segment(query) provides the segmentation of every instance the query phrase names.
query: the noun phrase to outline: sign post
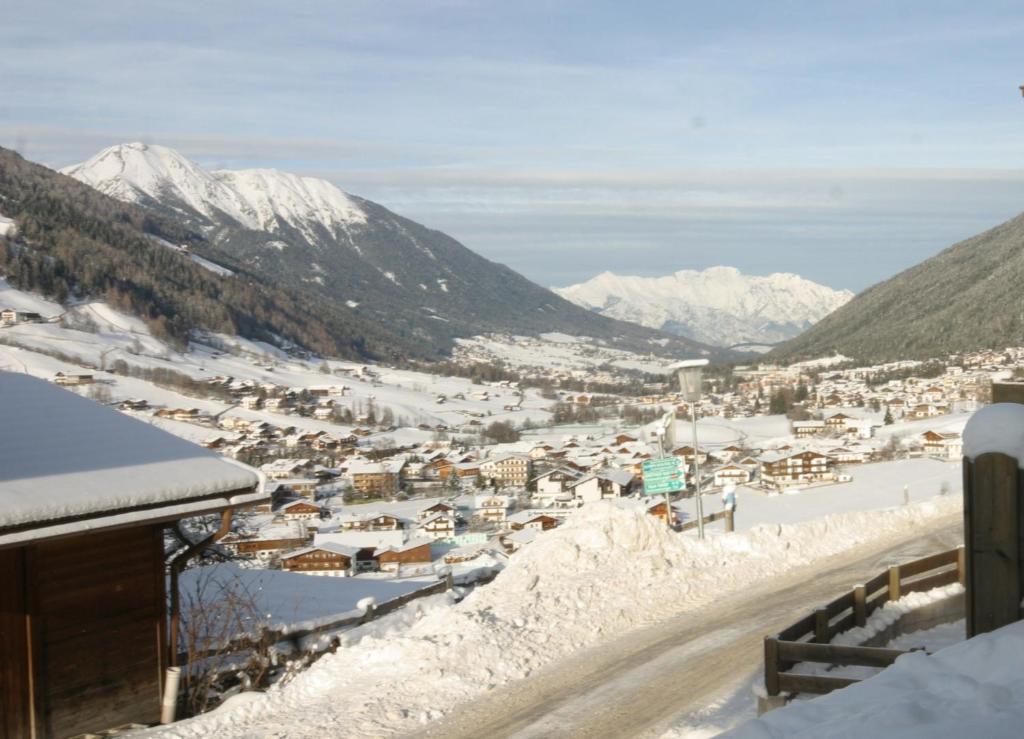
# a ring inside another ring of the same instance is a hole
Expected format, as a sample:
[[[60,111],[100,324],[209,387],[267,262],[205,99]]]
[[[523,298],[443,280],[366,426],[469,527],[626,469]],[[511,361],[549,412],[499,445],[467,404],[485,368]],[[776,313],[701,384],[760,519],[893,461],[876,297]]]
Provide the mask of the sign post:
[[[671,494],[685,489],[685,474],[679,459],[673,456],[652,460],[643,461],[643,495],[665,495],[666,519],[668,526],[672,526],[672,515]]]

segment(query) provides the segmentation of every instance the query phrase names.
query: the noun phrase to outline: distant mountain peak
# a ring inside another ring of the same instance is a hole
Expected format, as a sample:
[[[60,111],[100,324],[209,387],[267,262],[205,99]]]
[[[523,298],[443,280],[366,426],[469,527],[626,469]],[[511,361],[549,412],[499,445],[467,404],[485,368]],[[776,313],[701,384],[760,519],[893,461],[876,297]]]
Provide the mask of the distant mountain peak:
[[[317,225],[330,230],[365,223],[367,217],[353,199],[330,182],[271,169],[223,170],[207,170],[175,150],[164,146],[134,142],[108,147],[85,162],[67,167],[60,171],[118,199],[145,204],[149,200],[163,203],[177,202],[216,222],[224,214],[245,228],[273,233],[279,230],[279,219],[310,237],[312,233],[311,227]]]
[[[562,297],[604,315],[675,333],[707,343],[724,346],[747,342],[776,343],[792,337],[851,299],[853,295],[850,291],[834,290],[791,273],[776,273],[766,276],[750,276],[731,266],[715,266],[701,271],[684,269],[662,277],[625,276],[606,271],[583,283],[554,290]]]

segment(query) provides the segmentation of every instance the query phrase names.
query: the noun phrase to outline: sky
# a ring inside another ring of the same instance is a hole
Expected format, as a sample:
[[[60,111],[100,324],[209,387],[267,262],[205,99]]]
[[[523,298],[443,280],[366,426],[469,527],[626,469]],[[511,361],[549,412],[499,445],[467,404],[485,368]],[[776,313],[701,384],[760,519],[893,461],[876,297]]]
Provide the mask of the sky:
[[[772,2],[368,0],[364,2],[162,2],[6,0],[0,42],[0,144],[54,168],[84,160],[105,146],[132,140],[169,145],[208,167],[273,167],[322,177],[458,239],[472,249],[550,287],[580,282],[605,270],[651,276],[724,264],[755,274],[794,272],[836,288],[862,289],[1024,210],[1024,8],[1013,2]]]

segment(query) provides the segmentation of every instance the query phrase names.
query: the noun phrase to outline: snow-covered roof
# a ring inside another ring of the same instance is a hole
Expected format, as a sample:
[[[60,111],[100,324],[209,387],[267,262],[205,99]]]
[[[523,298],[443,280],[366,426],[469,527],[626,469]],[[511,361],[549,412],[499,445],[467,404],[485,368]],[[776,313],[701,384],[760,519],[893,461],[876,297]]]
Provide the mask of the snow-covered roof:
[[[28,375],[0,372],[0,407],[4,412],[4,423],[0,424],[0,546],[109,526],[180,516],[264,499],[260,475],[256,471],[115,410]]]
[[[355,558],[359,551],[362,551],[357,547],[349,546],[335,542],[326,542],[324,543],[295,550],[281,556],[281,559],[288,559],[306,554],[315,551],[324,551],[352,558]]]

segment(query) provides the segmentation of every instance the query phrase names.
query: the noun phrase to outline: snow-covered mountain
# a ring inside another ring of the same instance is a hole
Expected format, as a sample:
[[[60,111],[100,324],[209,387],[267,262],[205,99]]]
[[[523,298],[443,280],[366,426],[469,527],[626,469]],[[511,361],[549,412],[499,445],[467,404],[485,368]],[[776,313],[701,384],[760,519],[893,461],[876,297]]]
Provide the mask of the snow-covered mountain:
[[[486,260],[447,235],[415,223],[371,201],[344,192],[328,181],[268,169],[208,170],[172,149],[162,146],[130,142],[105,149],[87,161],[61,171],[116,199],[130,202],[182,223],[196,236],[189,250],[239,273],[255,274],[281,288],[312,293],[317,300],[326,300],[421,345],[441,350],[450,349],[455,338],[491,333],[535,335],[552,331],[604,340],[646,352],[656,347],[703,353],[709,348],[681,337],[666,347],[664,334],[584,310],[504,266]]]
[[[274,233],[284,222],[312,237],[311,224],[318,224],[328,229],[366,223],[366,216],[352,198],[326,180],[300,176],[272,169],[206,171],[176,151],[165,146],[130,143],[107,148],[85,162],[62,169],[62,173],[73,177],[116,199],[144,204],[150,200],[161,202],[176,201],[213,220],[229,217],[245,228]]]
[[[729,346],[749,342],[773,344],[795,336],[852,298],[854,294],[847,290],[835,290],[790,273],[777,273],[766,276],[745,275],[735,268],[719,266],[700,271],[682,270],[663,277],[622,276],[605,272],[583,283],[553,290],[564,298],[603,315],[667,331],[718,346]]]

